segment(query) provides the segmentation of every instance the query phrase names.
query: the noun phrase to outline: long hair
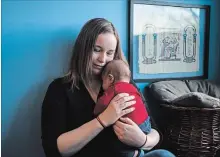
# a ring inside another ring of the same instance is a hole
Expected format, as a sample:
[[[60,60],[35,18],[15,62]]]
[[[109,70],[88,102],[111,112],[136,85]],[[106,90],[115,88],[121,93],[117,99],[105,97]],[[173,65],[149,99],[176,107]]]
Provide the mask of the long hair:
[[[120,59],[126,61],[121,48],[120,41],[118,34],[118,33],[112,23],[107,20],[103,18],[96,18],[89,20],[82,28],[75,42],[72,52],[72,57],[70,61],[69,70],[67,74],[64,78],[68,81],[72,83],[72,88],[75,87],[79,88],[79,81],[82,81],[86,86],[90,87],[91,83],[92,71],[92,55],[93,51],[98,35],[105,33],[112,33],[116,37],[117,43],[114,59]]]

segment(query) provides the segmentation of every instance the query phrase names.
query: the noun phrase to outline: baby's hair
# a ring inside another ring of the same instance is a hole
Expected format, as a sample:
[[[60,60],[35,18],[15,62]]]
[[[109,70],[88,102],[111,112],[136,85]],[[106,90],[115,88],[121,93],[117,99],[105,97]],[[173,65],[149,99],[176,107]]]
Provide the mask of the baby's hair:
[[[131,75],[130,68],[129,70],[129,65],[125,62],[122,60],[113,60],[109,62],[105,65],[105,66],[102,72],[102,76],[106,76],[106,75],[110,74],[114,76],[114,80],[115,82],[118,81],[127,80],[125,81],[130,81]]]

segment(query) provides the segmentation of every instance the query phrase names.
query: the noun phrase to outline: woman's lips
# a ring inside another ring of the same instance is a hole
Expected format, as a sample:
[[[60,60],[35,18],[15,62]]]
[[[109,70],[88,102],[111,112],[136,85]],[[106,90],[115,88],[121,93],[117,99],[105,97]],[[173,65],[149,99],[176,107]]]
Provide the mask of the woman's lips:
[[[101,69],[103,68],[104,67],[99,65],[93,64],[95,68],[100,69]]]

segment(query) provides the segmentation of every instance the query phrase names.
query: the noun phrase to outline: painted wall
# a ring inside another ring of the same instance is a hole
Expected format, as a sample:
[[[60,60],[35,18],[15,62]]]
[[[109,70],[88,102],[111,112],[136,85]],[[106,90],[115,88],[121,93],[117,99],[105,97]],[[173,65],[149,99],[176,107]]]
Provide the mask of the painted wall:
[[[71,48],[76,37],[82,26],[88,19],[96,17],[103,17],[108,19],[114,23],[119,33],[122,43],[122,47],[127,57],[128,46],[128,33],[127,19],[128,9],[127,0],[107,1],[94,0],[72,1],[10,1],[2,0],[2,7],[2,118],[2,156],[9,157],[30,157],[43,157],[43,151],[41,147],[40,132],[40,123],[41,105],[47,88],[50,82],[55,78],[63,75],[66,70],[70,55]],[[211,17],[211,39],[210,70],[209,77],[214,78],[214,67],[216,66],[215,55],[217,44],[216,38],[217,26],[215,26],[216,14],[212,10]],[[200,1],[198,0],[193,0],[193,3],[203,3],[212,5],[212,0],[207,0]],[[139,83],[138,86],[142,89],[148,84],[146,83]],[[183,3],[191,3],[189,0]]]
[[[87,1],[2,1],[2,156],[7,157],[43,157],[43,151],[41,147],[40,132],[40,122],[41,106],[47,87],[52,80],[57,77],[62,76],[67,66],[70,55],[71,48],[76,37],[82,26],[88,19],[96,17],[103,17],[108,19],[114,23],[118,30],[122,41],[124,51],[127,51],[127,5],[126,1]]]

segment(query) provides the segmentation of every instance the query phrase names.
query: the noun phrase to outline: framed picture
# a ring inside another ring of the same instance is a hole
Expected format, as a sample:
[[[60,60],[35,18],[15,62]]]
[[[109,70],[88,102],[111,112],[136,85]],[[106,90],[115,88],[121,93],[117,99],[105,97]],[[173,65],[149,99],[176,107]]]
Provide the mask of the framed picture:
[[[167,2],[159,2],[147,0],[130,0],[129,32],[129,62],[132,73],[132,79],[137,82],[143,82],[151,80],[182,79],[187,79],[194,78],[198,79],[207,78],[208,74],[209,39],[210,11],[210,6],[206,5],[196,5],[182,4]]]

